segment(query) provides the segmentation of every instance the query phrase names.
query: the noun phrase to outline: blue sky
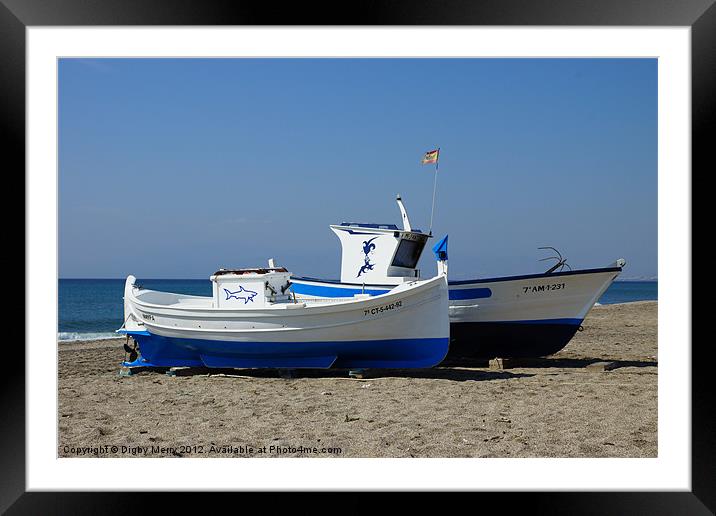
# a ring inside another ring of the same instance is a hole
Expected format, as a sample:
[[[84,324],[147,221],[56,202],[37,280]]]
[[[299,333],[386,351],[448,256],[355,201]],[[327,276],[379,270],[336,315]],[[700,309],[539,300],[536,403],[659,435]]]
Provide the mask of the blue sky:
[[[538,246],[557,246],[574,269],[605,266],[621,256],[627,259],[624,277],[649,277],[657,275],[657,60],[651,59],[60,59],[59,67],[59,277],[207,278],[216,268],[262,266],[270,256],[298,275],[338,278],[340,245],[327,225],[347,221],[401,223],[394,196],[401,193],[414,226],[428,230],[434,168],[418,164],[424,152],[440,146],[441,154],[433,234],[450,234],[450,277],[454,279],[540,272],[548,267]],[[432,252],[421,258],[422,271],[433,273]]]

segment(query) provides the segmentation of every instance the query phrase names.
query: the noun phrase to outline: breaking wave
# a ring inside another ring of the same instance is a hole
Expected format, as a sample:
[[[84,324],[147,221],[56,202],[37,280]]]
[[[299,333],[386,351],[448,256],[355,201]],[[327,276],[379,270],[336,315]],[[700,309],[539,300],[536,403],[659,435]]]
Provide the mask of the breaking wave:
[[[109,333],[105,332],[98,333],[86,332],[58,332],[58,341],[70,341],[93,340],[102,340],[116,338],[120,338],[123,336],[113,332]]]

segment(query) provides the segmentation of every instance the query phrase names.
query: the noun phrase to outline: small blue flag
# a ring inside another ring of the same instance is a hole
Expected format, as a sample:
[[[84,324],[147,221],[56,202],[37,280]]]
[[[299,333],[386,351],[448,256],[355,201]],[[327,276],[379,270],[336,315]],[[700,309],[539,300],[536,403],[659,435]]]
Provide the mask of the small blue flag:
[[[432,249],[437,260],[444,261],[448,260],[448,235],[444,236]]]

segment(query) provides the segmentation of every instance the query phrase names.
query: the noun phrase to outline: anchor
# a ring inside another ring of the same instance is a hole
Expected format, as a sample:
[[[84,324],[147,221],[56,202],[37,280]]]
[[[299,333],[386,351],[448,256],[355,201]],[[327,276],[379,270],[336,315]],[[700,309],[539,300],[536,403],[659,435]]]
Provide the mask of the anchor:
[[[552,256],[541,259],[538,261],[543,261],[552,259],[556,259],[558,262],[545,272],[545,274],[549,274],[559,269],[560,273],[564,268],[565,266],[569,268],[570,272],[572,270],[570,265],[565,262],[567,262],[566,258],[563,258],[560,252],[556,248],[549,246],[545,246],[543,247],[539,247],[540,250],[546,249],[550,249],[557,253],[557,256]]]

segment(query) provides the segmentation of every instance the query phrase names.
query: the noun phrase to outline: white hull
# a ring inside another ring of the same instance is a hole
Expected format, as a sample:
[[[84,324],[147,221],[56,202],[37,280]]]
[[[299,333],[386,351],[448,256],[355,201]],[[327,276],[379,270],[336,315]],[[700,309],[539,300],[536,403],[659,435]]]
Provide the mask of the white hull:
[[[579,328],[589,311],[622,270],[619,265],[607,268],[478,280],[449,282],[449,315],[451,330],[451,354],[490,356],[542,356],[553,353],[564,347]],[[392,287],[384,285],[358,285],[293,277],[293,288],[298,298],[307,299],[328,296],[340,297],[344,292],[363,291],[370,294],[378,294]]]
[[[446,355],[449,334],[447,281],[444,276],[404,284],[383,295],[356,299],[301,303],[284,302],[256,308],[215,308],[212,298],[208,298],[136,289],[133,277],[129,276],[125,288],[125,330],[143,345],[142,356],[154,365],[183,360],[217,366],[250,367],[254,365],[281,367],[326,367],[337,364],[349,367],[411,367],[426,367],[437,363]],[[169,347],[170,354],[165,353],[162,347]]]
[[[506,322],[569,319],[582,321],[593,306],[617,276],[619,271],[610,270],[605,272],[595,272],[563,275],[553,274],[537,277],[528,277],[479,282],[454,282],[450,284],[450,297],[449,310],[451,322]],[[490,290],[484,294],[488,297],[473,296],[472,292],[478,292],[482,290]]]

